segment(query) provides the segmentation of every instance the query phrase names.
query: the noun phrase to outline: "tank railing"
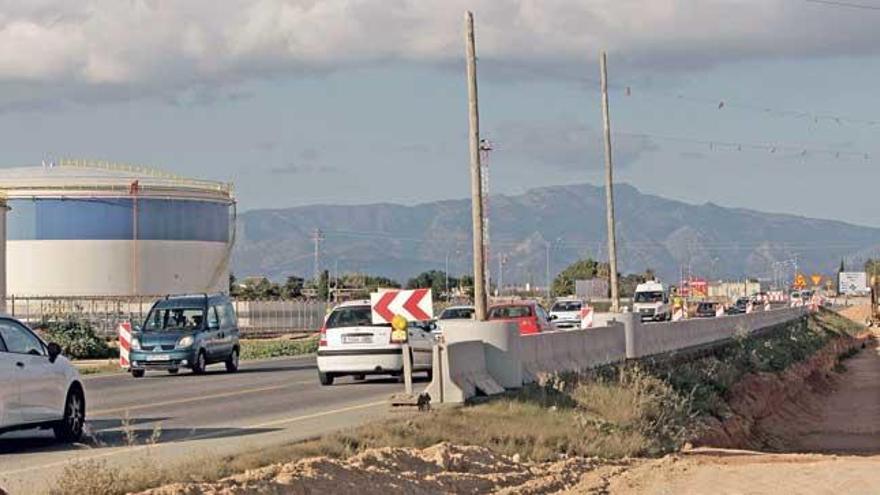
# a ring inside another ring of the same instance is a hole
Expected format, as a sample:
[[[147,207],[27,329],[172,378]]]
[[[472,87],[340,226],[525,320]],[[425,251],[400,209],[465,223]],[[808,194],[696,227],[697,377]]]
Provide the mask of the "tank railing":
[[[231,193],[233,188],[232,183],[187,178],[179,175],[158,169],[141,165],[128,164],[105,161],[70,159],[63,158],[58,161],[58,167],[87,169],[96,170],[104,170],[129,173],[146,178],[157,178],[170,181],[175,184],[183,186],[188,185],[203,188],[208,188]]]

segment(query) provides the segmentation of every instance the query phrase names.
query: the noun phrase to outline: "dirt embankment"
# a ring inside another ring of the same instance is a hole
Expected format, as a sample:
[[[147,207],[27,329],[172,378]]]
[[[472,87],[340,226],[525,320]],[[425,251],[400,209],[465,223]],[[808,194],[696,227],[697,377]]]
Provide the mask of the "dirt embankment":
[[[346,460],[314,458],[257,469],[212,483],[175,484],[145,492],[151,495],[277,493],[303,494],[324,492],[373,494],[404,493],[597,493],[616,494],[685,493],[880,493],[880,476],[875,475],[880,462],[880,351],[876,339],[839,337],[810,358],[779,374],[765,373],[749,375],[735,385],[730,395],[731,417],[717,423],[698,441],[703,447],[653,460],[627,460],[611,463],[582,458],[571,458],[548,463],[532,463],[494,453],[484,447],[465,447],[442,443],[426,449],[396,448],[371,449]],[[864,343],[864,349],[840,367],[838,357],[852,347],[861,348]],[[775,453],[735,450],[744,448],[767,450]]]
[[[822,404],[836,387],[847,384],[852,381],[834,373],[841,355],[872,343],[869,333],[857,338],[845,337],[837,338],[807,360],[793,365],[781,373],[762,373],[747,375],[734,386],[730,393],[729,404],[732,415],[722,421],[710,420],[708,431],[693,443],[697,446],[757,449],[779,451],[795,449],[792,444],[798,441],[804,427],[821,420]]]

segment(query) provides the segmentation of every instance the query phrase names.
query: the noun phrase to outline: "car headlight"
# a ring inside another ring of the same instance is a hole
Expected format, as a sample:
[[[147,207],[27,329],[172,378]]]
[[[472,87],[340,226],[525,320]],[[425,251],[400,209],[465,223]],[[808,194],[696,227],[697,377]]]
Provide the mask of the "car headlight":
[[[135,337],[133,337],[130,342],[130,346],[132,350],[140,350],[141,348],[139,338]]]
[[[180,338],[176,346],[178,348],[188,348],[192,346],[194,342],[194,340],[192,336],[185,336],[181,338]]]

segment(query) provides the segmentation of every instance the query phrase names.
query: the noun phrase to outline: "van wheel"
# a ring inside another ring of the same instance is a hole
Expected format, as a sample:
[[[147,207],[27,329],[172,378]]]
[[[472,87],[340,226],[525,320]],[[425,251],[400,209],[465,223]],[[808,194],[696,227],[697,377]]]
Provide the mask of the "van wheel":
[[[234,348],[230,356],[225,362],[227,372],[232,373],[237,372],[239,368],[239,352],[238,348]]]
[[[366,375],[364,374],[357,374],[352,376],[355,381],[362,381],[366,379]]]
[[[141,369],[132,369],[131,372],[132,377],[136,378],[140,378],[144,377],[145,373],[145,370]]]
[[[167,370],[169,374],[174,375],[178,374],[179,370],[180,369],[174,368],[173,369],[169,369]]]
[[[324,386],[328,386],[332,385],[334,381],[334,377],[332,374],[328,373],[324,373],[319,371],[318,376],[319,374],[319,380],[321,385]]]
[[[53,426],[54,434],[59,441],[66,442],[76,442],[80,440],[83,433],[85,421],[85,400],[81,389],[77,388],[71,388],[66,399],[63,419]]]
[[[194,374],[204,374],[206,369],[206,358],[205,353],[202,349],[198,354],[197,357],[192,366],[192,370]]]

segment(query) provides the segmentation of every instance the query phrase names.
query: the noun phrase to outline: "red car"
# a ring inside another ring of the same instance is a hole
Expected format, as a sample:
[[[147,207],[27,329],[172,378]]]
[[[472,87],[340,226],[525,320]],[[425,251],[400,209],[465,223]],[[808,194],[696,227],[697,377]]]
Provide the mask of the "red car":
[[[535,302],[527,302],[509,303],[496,305],[489,308],[488,316],[489,320],[505,320],[518,322],[521,335],[543,332],[551,329],[549,318],[546,312],[540,305]]]

